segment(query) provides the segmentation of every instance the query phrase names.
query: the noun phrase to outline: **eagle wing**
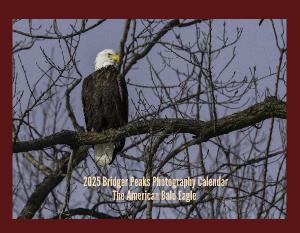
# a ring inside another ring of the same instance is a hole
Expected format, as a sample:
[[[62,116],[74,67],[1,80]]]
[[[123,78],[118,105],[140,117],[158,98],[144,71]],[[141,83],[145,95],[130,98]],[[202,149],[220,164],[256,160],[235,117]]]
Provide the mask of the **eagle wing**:
[[[96,71],[84,79],[82,89],[82,99],[83,107],[87,130],[90,131],[95,130],[93,131],[99,132],[106,129],[119,127],[126,124],[128,121],[128,95],[125,80],[121,78],[117,70],[114,66],[109,66]]]
[[[86,125],[87,131],[91,131],[93,122],[92,118],[94,114],[93,113],[93,109],[94,111],[92,104],[93,98],[92,93],[88,90],[92,90],[93,76],[91,75],[84,79],[82,89],[82,99],[83,109]]]

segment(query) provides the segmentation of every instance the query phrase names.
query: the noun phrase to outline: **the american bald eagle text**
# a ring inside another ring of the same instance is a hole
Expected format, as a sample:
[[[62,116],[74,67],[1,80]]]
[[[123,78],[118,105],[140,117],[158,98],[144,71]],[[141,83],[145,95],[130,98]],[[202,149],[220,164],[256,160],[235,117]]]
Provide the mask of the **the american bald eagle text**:
[[[113,49],[107,49],[97,54],[95,62],[95,69],[96,71],[84,79],[82,89],[82,100],[85,119],[87,131],[101,132],[101,131],[112,128],[117,128],[124,125],[128,122],[128,94],[125,80],[120,78],[116,65],[119,61],[120,57]],[[124,146],[125,142],[125,138],[119,142],[115,143],[110,143],[98,144],[94,146],[95,162],[100,166],[104,166],[113,162],[118,152],[120,152]]]

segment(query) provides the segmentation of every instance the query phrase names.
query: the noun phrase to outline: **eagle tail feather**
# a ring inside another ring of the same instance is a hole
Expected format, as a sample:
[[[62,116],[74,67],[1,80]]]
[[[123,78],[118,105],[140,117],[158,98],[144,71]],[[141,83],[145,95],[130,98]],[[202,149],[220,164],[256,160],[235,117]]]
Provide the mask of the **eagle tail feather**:
[[[100,166],[105,166],[112,163],[113,161],[115,147],[113,143],[104,143],[102,144],[96,144],[94,147],[94,156],[96,164]]]

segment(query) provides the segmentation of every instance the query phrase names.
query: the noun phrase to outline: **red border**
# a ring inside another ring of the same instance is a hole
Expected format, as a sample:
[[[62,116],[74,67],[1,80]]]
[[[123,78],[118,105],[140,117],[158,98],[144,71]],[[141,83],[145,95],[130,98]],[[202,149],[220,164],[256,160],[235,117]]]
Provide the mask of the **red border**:
[[[299,75],[296,70],[299,53],[295,50],[299,44],[297,17],[296,11],[297,7],[286,2],[272,1],[263,3],[262,1],[253,0],[249,3],[235,0],[216,2],[190,0],[180,1],[163,1],[153,0],[149,3],[136,0],[129,0],[120,2],[110,1],[103,2],[99,1],[84,2],[80,1],[61,1],[53,0],[49,2],[34,1],[8,2],[0,14],[0,27],[1,74],[0,95],[1,111],[0,118],[1,128],[0,154],[1,158],[0,163],[1,194],[0,199],[0,222],[12,230],[23,230],[27,229],[33,232],[60,230],[70,231],[76,230],[81,231],[91,227],[100,231],[105,230],[127,230],[132,231],[136,229],[139,231],[156,230],[151,227],[157,227],[157,230],[169,230],[177,229],[185,232],[189,226],[195,227],[195,230],[202,231],[207,230],[211,232],[228,230],[233,231],[241,231],[258,229],[278,232],[291,227],[296,221],[298,200],[297,196],[298,176],[299,156],[296,152],[299,135],[297,120],[297,101],[297,90],[299,86]],[[83,220],[67,221],[53,220],[49,221],[39,220],[20,221],[11,219],[12,198],[11,133],[11,52],[12,45],[11,18],[35,18],[119,18],[248,18],[288,18],[288,76],[288,149],[290,156],[288,160],[288,220],[272,220],[268,221],[260,220],[201,220],[159,220],[115,221],[111,220],[99,221]]]
[[[1,19],[1,31],[3,36],[0,39],[0,44],[1,58],[0,62],[1,66],[1,79],[0,90],[1,112],[0,116],[1,128],[0,127],[1,137],[1,166],[0,170],[1,188],[1,194],[0,198],[1,204],[0,203],[1,209],[0,217],[2,221],[3,218],[7,219],[11,218],[11,212],[12,205],[11,201],[12,197],[12,159],[11,161],[12,149],[11,140],[12,136],[11,132],[12,132],[11,124],[12,120],[12,113],[11,115],[12,103],[11,99],[12,93],[11,83],[12,63],[11,65],[12,57],[11,50],[12,46],[11,19]]]

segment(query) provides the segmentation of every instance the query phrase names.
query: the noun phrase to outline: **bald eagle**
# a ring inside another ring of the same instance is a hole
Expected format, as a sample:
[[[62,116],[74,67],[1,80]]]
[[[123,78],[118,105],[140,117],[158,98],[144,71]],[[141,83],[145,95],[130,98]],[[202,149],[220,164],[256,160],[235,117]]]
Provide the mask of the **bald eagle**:
[[[95,72],[84,79],[82,89],[82,101],[87,131],[100,132],[107,129],[116,128],[125,125],[128,121],[128,94],[125,80],[120,76],[116,66],[120,60],[120,56],[113,49],[105,49],[97,54],[95,62]],[[94,145],[94,150],[95,162],[100,166],[105,166],[113,162],[117,154],[121,151],[125,144],[125,139],[120,140],[122,141],[112,143],[112,142]]]

